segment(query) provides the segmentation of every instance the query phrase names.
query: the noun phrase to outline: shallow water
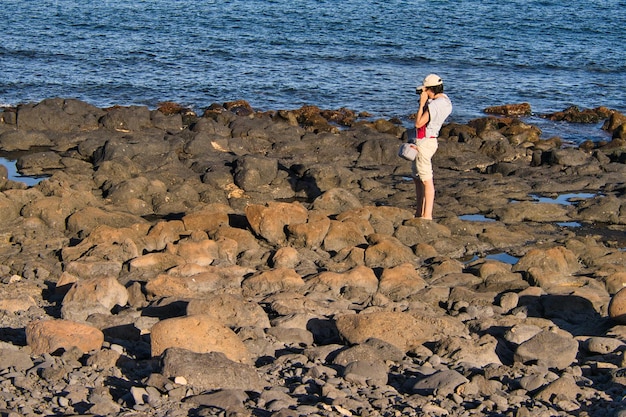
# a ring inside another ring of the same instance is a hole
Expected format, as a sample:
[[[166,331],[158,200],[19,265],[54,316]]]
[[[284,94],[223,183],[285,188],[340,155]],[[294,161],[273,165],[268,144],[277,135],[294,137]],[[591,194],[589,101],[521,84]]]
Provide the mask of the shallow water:
[[[8,179],[15,181],[19,181],[24,183],[29,186],[33,186],[37,184],[47,177],[37,176],[24,176],[20,175],[16,167],[16,161],[0,157],[0,164],[6,166],[8,173]]]
[[[583,200],[592,198],[598,195],[594,193],[564,193],[566,194],[561,194],[554,198],[550,197],[544,197],[537,195],[533,194],[529,195],[536,201],[540,203],[548,203],[564,205],[574,205]]]

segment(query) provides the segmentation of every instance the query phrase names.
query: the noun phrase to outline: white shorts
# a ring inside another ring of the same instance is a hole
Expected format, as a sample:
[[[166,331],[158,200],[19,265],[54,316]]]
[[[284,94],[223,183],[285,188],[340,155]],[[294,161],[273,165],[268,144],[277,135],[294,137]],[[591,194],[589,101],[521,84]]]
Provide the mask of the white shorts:
[[[431,160],[438,148],[438,142],[437,138],[426,138],[422,139],[418,139],[416,142],[418,153],[416,158],[412,163],[412,171],[413,177],[422,181],[432,180],[433,176],[433,172]]]

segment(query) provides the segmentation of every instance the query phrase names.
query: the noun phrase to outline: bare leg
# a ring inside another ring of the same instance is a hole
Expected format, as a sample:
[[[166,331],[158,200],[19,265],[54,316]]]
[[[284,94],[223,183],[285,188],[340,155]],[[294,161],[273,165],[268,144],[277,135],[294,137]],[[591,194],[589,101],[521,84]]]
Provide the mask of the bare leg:
[[[432,219],[433,217],[434,200],[435,194],[434,182],[432,178],[422,182],[423,192],[424,198],[423,196],[422,214],[421,218],[428,219]]]
[[[414,178],[413,180],[415,185],[416,195],[416,212],[415,217],[423,217],[424,203],[425,194],[424,185],[421,180]]]

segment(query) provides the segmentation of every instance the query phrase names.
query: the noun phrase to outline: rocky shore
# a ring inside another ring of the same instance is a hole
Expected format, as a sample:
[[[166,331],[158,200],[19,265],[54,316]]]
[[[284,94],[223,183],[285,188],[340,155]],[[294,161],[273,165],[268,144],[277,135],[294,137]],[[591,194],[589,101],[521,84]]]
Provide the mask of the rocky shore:
[[[294,110],[257,112],[244,101],[213,105],[201,115],[169,102],[154,110],[139,106],[102,109],[72,99],[50,99],[0,112],[0,152],[16,157],[20,174],[48,177],[30,188],[0,172],[0,416],[9,416],[365,416],[626,416],[626,251],[626,116],[608,109],[570,110],[545,116],[572,123],[605,120],[603,128],[612,133],[612,141],[565,148],[558,137],[543,139],[539,129],[515,117],[528,111],[524,105],[488,109],[486,117],[444,127],[434,163],[437,192],[434,222],[414,218],[414,192],[409,163],[397,157],[397,149],[408,133],[397,120],[375,120],[347,109],[328,111],[309,106]]]

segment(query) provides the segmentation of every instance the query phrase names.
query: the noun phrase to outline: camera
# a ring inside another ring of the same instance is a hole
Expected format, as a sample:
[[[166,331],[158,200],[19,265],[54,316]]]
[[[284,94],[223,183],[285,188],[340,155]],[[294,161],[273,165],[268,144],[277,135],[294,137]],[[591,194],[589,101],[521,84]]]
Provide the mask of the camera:
[[[417,95],[421,95],[421,93],[422,93],[424,89],[423,86],[419,86],[417,87],[416,88],[416,93]]]

